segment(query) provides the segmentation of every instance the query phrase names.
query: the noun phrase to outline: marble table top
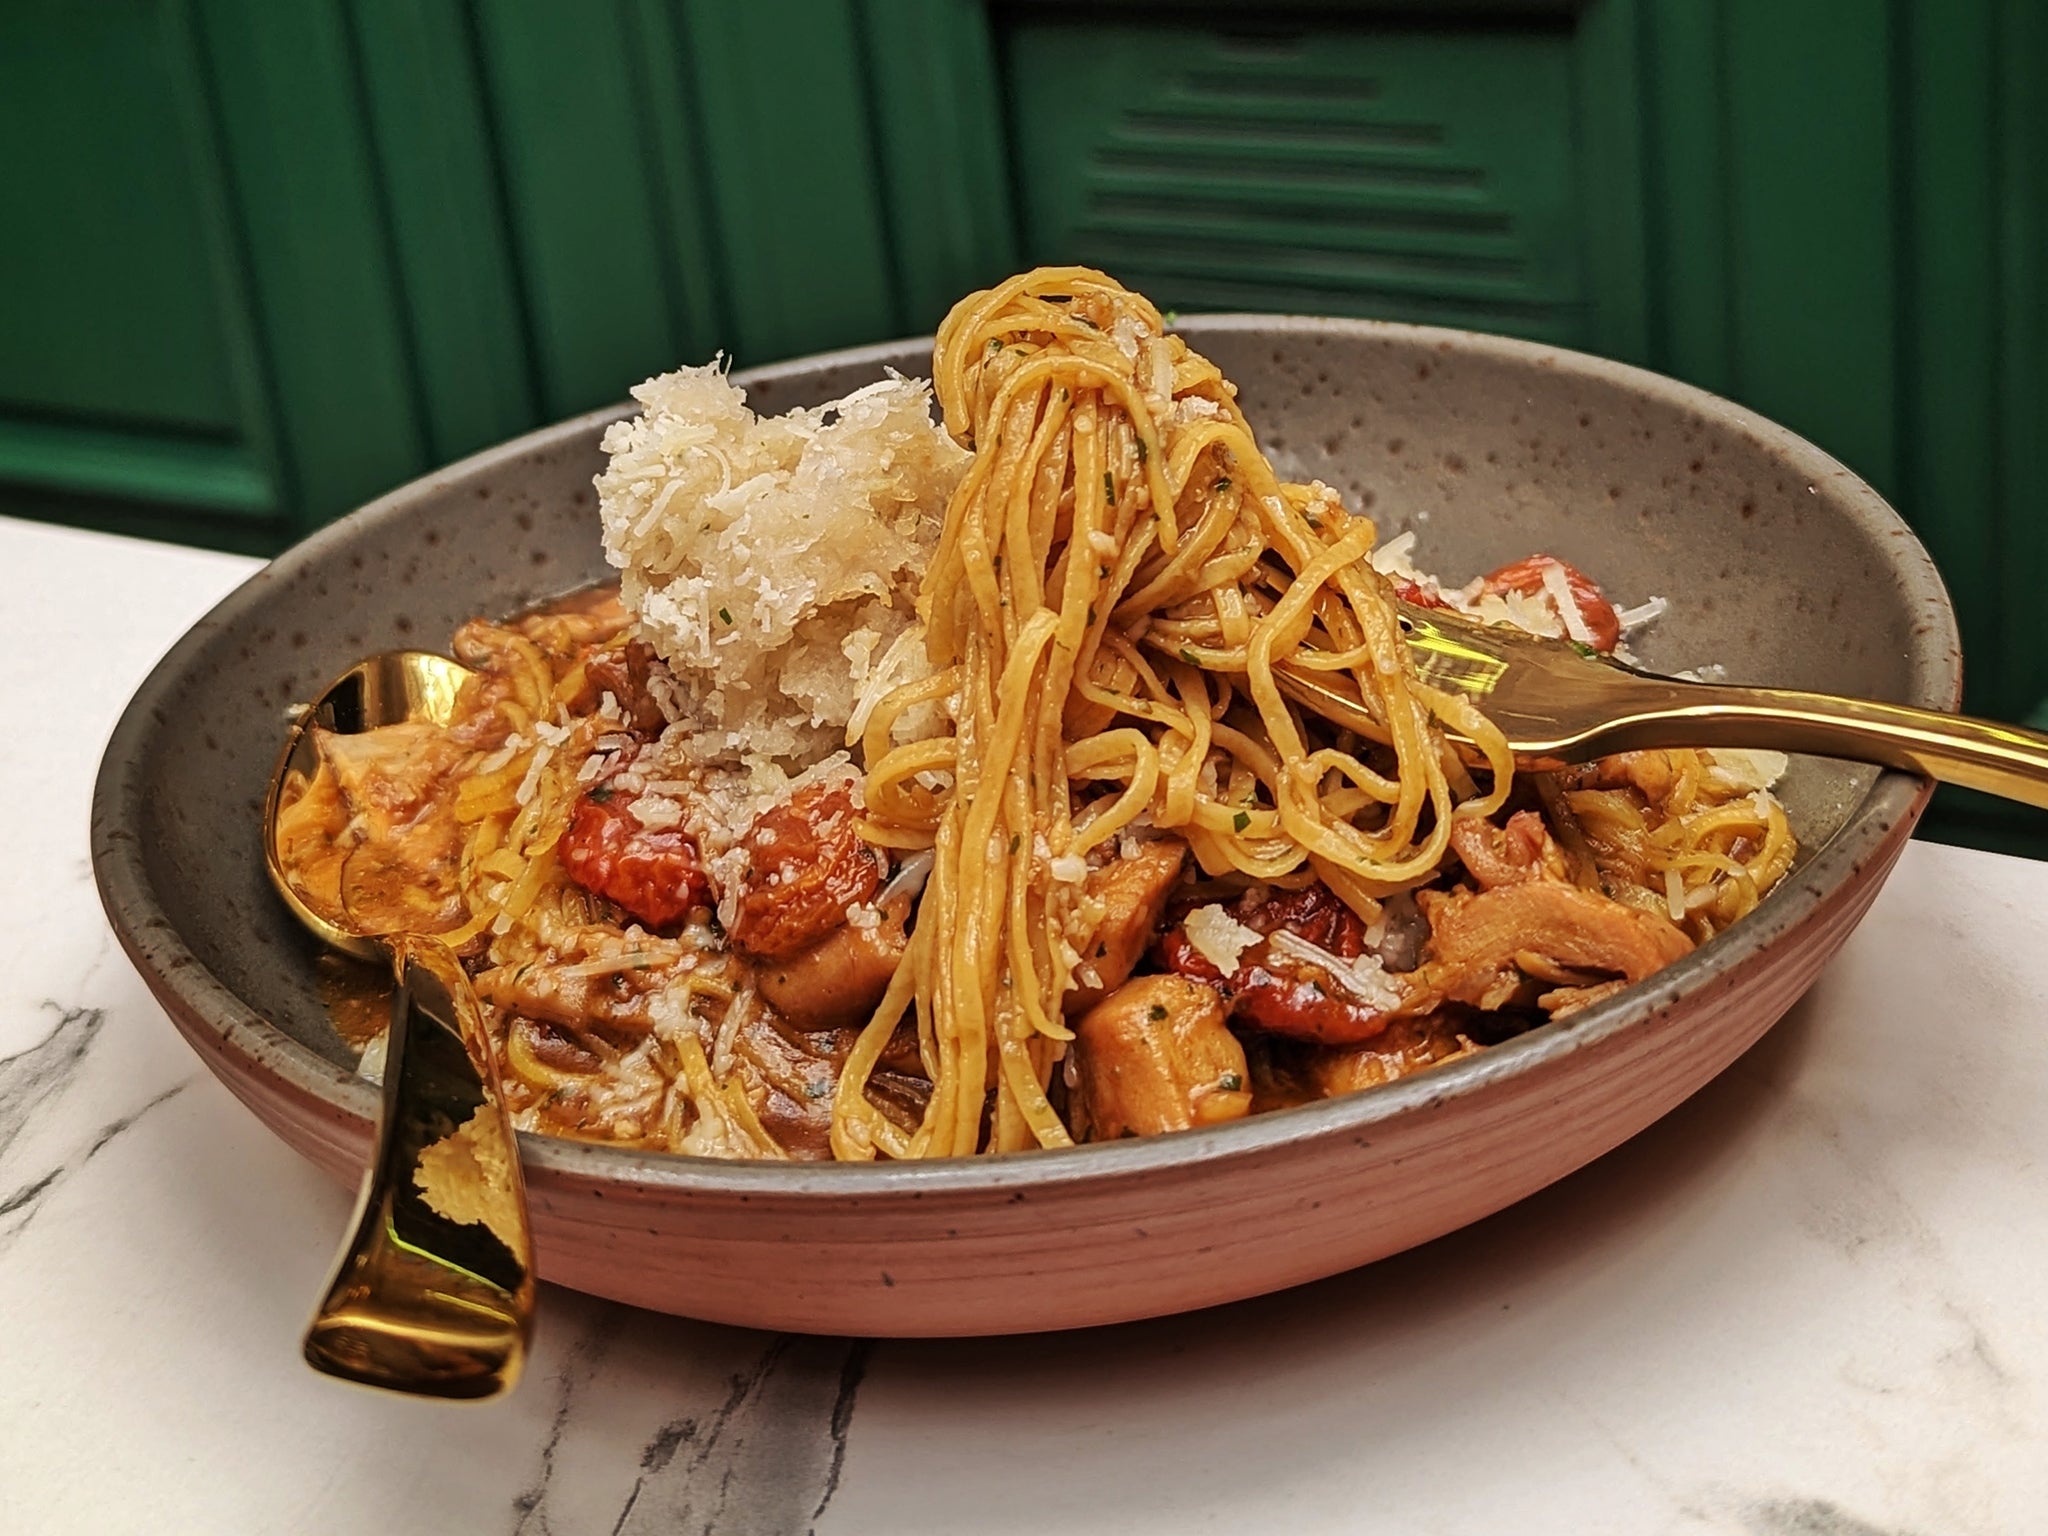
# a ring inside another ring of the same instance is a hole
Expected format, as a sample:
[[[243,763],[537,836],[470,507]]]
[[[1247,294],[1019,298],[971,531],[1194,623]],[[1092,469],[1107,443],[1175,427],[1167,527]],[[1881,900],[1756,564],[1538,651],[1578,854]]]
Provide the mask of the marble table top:
[[[97,755],[128,693],[179,632],[254,567],[241,559],[0,521],[0,786],[12,847],[0,888],[0,1531],[989,1533],[1250,1531],[1783,1536],[1995,1536],[2048,1528],[2048,1071],[2048,866],[1916,842],[1863,925],[1805,1002],[1723,1077],[1650,1131],[1542,1195],[1429,1247],[1311,1287],[1190,1317],[1064,1336],[876,1344],[758,1334],[667,1318],[551,1289],[526,1382],[503,1403],[462,1407],[395,1400],[317,1377],[298,1361],[298,1338],[348,1215],[349,1197],[290,1154],[198,1066],[112,942],[89,879],[85,826]]]

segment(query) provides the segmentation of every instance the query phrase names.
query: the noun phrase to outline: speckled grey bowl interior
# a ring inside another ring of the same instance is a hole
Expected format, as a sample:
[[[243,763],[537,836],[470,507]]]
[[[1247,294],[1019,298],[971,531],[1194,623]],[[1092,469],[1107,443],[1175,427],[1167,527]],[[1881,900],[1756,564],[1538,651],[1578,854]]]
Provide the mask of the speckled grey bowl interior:
[[[1923,550],[1876,493],[1811,445],[1728,403],[1634,369],[1529,344],[1423,328],[1265,316],[1187,320],[1181,331],[1240,385],[1242,403],[1283,474],[1329,481],[1388,534],[1416,529],[1420,563],[1458,581],[1531,551],[1552,551],[1592,572],[1619,602],[1666,595],[1671,611],[1637,642],[1642,657],[1661,670],[1720,663],[1732,678],[1951,707],[1961,672],[1947,597]],[[397,645],[437,647],[470,615],[505,615],[605,576],[591,483],[607,411],[549,428],[409,485],[306,541],[255,576],[182,640],[140,691],[108,749],[94,806],[93,852],[102,892],[129,951],[182,1016],[203,1018],[272,1070],[357,1118],[372,1114],[372,1098],[312,987],[315,947],[265,885],[257,811],[288,708],[365,653]],[[1915,780],[1802,760],[1784,789],[1811,868],[1773,899],[1790,919],[1921,803]],[[920,375],[930,367],[926,343],[903,343],[786,364],[742,376],[755,406],[770,411],[829,399],[894,368]],[[1290,1114],[1395,1112],[1402,1099],[1377,1089],[1343,1109],[1324,1105],[1202,1133],[1225,1141],[1273,1135]],[[661,1160],[604,1148],[528,1144],[528,1156],[644,1175]],[[1698,972],[1742,961],[1745,925],[1681,964]],[[1581,1027],[1626,1028],[1634,1002],[1624,996]]]

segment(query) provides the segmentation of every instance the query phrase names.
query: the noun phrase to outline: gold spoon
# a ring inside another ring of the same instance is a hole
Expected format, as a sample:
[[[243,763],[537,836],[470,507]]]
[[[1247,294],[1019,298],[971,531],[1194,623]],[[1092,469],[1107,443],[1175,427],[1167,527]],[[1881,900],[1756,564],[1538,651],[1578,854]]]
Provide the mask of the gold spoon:
[[[1424,683],[1466,694],[1504,734],[1520,766],[1538,772],[1625,751],[1677,747],[1767,748],[1881,764],[2041,807],[2048,807],[2048,735],[1994,722],[1887,703],[1792,690],[1690,682],[1646,673],[1563,642],[1402,603],[1400,620],[1409,655]],[[1346,675],[1286,661],[1275,666],[1276,683],[1294,701],[1337,724],[1383,740],[1385,734]],[[1452,744],[1467,752],[1472,744],[1452,732]]]
[[[469,1399],[495,1396],[515,1384],[530,1342],[534,1301],[532,1250],[516,1138],[502,1105],[495,1058],[470,981],[454,952],[430,932],[435,917],[394,900],[386,911],[349,907],[311,888],[280,852],[280,816],[308,789],[321,763],[314,727],[342,736],[409,721],[445,725],[469,670],[429,652],[401,651],[374,656],[346,672],[300,713],[271,778],[264,811],[265,861],[272,883],[296,917],[326,943],[356,957],[389,961],[397,981],[386,1051],[381,1121],[353,1232],[305,1338],[305,1357],[323,1373],[410,1394]]]

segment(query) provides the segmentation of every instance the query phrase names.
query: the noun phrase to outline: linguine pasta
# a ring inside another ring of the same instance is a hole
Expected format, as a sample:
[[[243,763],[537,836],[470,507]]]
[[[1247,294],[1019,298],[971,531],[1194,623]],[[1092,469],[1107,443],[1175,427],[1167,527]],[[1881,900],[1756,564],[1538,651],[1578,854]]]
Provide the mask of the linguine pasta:
[[[657,654],[627,608],[605,593],[457,634],[456,653],[479,672],[446,732],[324,741],[321,774],[293,789],[282,825],[306,880],[345,904],[397,876],[435,897],[492,1018],[514,1112],[525,1126],[701,1155],[925,1158],[1003,1152],[1186,1127],[1393,1079],[1601,1000],[1741,918],[1789,867],[1795,844],[1760,754],[1636,753],[1557,775],[1516,775],[1503,738],[1467,699],[1421,683],[1401,641],[1395,582],[1373,565],[1378,532],[1326,487],[1281,481],[1217,367],[1170,333],[1153,305],[1091,269],[1050,267],[965,298],[938,331],[931,382],[945,430],[970,459],[919,442],[902,381],[867,411],[891,433],[889,453],[942,467],[944,498],[920,509],[900,474],[849,477],[888,488],[895,570],[918,569],[914,617],[842,584],[847,751],[806,763],[725,760],[704,747],[706,710],[741,744],[719,657],[750,634],[682,533],[660,526],[669,606],[695,655]],[[1541,556],[1456,594],[1398,577],[1407,599],[1492,608],[1578,638],[1620,633],[1596,587]],[[732,499],[731,451],[706,470],[687,420],[678,447],[651,429],[619,434],[635,526],[649,528],[690,474]],[[1347,674],[1373,721],[1357,735],[1305,715],[1274,682],[1279,663]],[[852,443],[828,409],[796,423],[804,442]],[[819,649],[786,607],[774,621],[781,635]],[[1446,727],[1476,744],[1474,768],[1446,746]],[[817,737],[815,713],[776,740]],[[796,523],[808,504],[776,489]],[[745,675],[778,676],[765,652]]]

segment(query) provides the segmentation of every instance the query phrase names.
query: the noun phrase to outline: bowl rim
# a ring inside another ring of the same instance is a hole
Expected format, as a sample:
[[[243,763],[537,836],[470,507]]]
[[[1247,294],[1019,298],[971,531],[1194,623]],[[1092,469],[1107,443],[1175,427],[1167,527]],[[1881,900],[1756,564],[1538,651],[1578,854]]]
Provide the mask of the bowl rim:
[[[1639,1027],[1742,967],[1806,922],[1882,849],[1902,820],[1917,819],[1933,788],[1914,776],[1885,769],[1835,833],[1747,919],[1639,985],[1562,1023],[1548,1024],[1460,1061],[1352,1094],[1170,1136],[915,1164],[743,1162],[634,1149],[521,1132],[521,1154],[529,1176],[740,1201],[921,1199],[1140,1181],[1195,1165],[1245,1162],[1295,1145],[1357,1134],[1396,1119],[1486,1092],[1506,1079],[1535,1072]],[[232,628],[269,587],[480,471],[502,471],[524,457],[573,445],[635,409],[627,400],[522,434],[407,482],[308,536],[251,575],[181,636],[152,669],[121,714],[102,756],[92,799],[90,858],[103,906],[123,949],[165,1006],[251,1069],[353,1121],[374,1122],[378,1091],[366,1081],[279,1030],[226,985],[185,944],[157,899],[136,832],[144,766],[165,699],[217,633]],[[1743,431],[1813,483],[1825,480],[1864,532],[1881,538],[1891,572],[1917,617],[1907,655],[1913,704],[1952,710],[1960,699],[1961,659],[1954,610],[1931,556],[1896,511],[1865,481],[1806,439],[1741,405],[1646,369],[1545,343],[1447,328],[1348,318],[1233,313],[1182,317],[1174,329],[1192,338],[1248,333],[1300,339],[1334,335],[1470,355],[1610,385]],[[742,388],[832,368],[880,367],[928,338],[901,339],[808,355],[738,372],[732,378]]]

